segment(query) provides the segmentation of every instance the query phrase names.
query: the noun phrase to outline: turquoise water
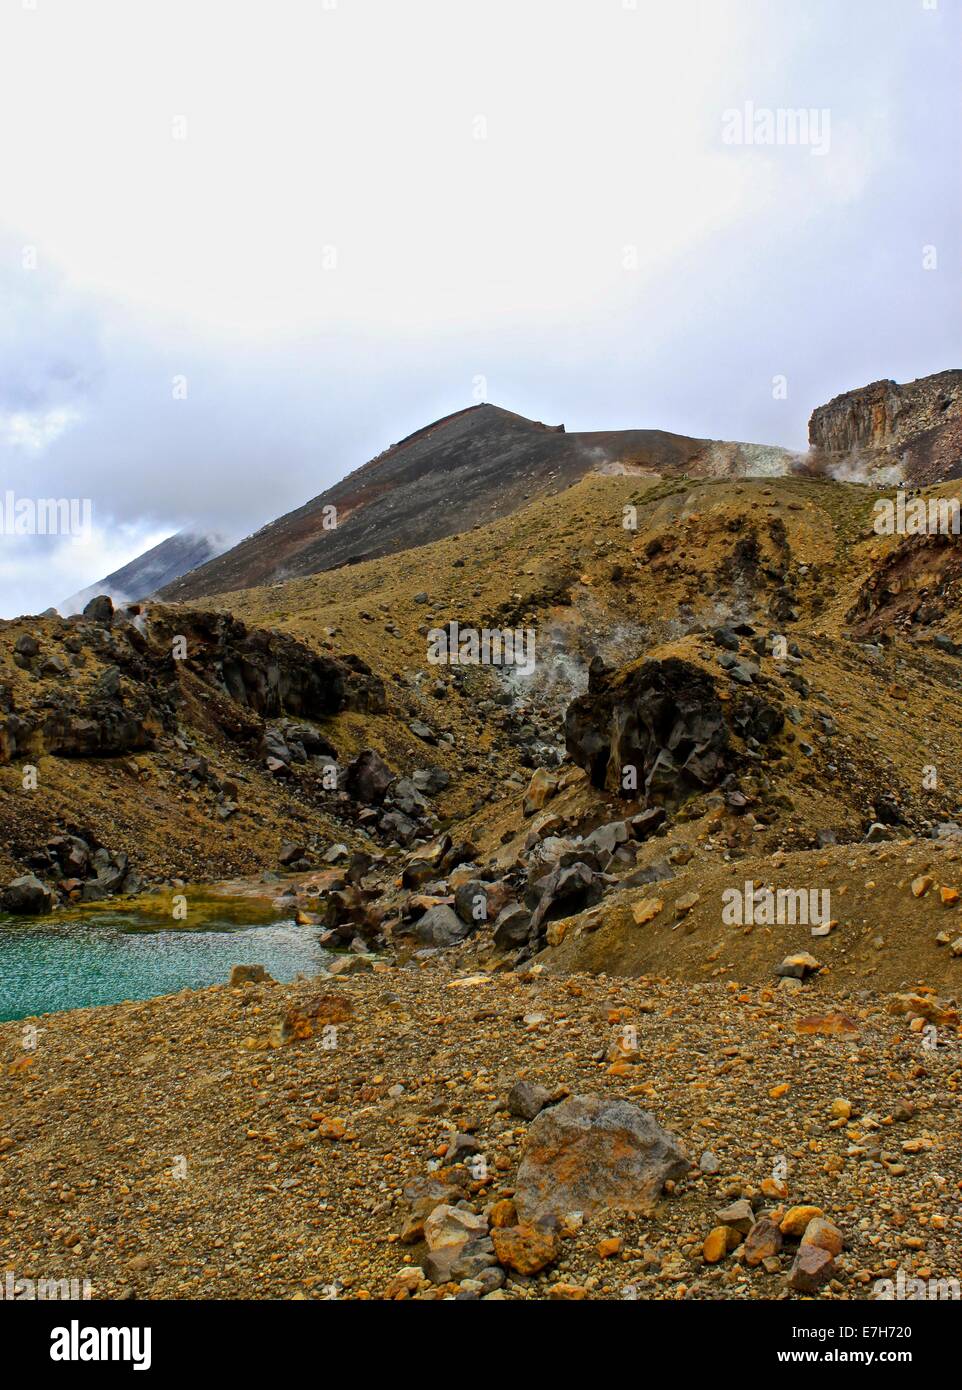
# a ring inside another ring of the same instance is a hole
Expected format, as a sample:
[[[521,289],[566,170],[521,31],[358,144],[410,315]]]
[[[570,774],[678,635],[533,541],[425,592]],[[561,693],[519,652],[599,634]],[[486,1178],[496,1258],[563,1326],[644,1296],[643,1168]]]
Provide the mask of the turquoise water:
[[[288,916],[251,924],[251,905],[229,903],[206,911],[202,928],[169,928],[170,917],[142,911],[87,912],[82,917],[33,919],[0,917],[0,1021],[61,1010],[146,998],[227,981],[233,964],[262,964],[276,980],[289,981],[299,972],[316,975],[332,957],[319,943],[317,927],[296,925]]]

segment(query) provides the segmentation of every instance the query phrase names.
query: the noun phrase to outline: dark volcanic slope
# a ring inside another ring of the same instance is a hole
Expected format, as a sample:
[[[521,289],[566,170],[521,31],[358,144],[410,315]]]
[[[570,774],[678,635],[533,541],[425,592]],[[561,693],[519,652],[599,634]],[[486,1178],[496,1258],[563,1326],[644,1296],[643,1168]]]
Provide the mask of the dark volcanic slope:
[[[615,466],[669,473],[687,471],[697,474],[787,471],[789,457],[784,451],[752,445],[723,444],[650,430],[567,434],[562,426],[550,427],[485,403],[450,415],[407,437],[299,509],[266,526],[224,554],[161,590],[164,600],[179,601],[294,578],[419,546],[512,513],[538,494],[562,490],[592,470]],[[333,505],[337,512],[337,528],[325,529],[325,509]]]
[[[126,565],[64,601],[59,607],[65,614],[80,611],[91,598],[100,594],[108,594],[119,604],[143,599],[220,554],[226,543],[221,537],[204,535],[183,531],[174,535],[140,555]]]

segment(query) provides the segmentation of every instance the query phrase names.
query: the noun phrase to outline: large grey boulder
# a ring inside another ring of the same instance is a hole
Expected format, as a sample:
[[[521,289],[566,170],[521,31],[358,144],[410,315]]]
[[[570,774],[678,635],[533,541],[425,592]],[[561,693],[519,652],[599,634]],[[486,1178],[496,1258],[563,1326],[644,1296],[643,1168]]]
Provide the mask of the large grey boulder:
[[[418,941],[426,946],[445,947],[456,944],[467,936],[469,928],[448,905],[441,904],[431,908],[419,919],[415,931],[415,935]]]
[[[517,1175],[514,1199],[521,1220],[530,1223],[546,1220],[562,1221],[567,1213],[580,1212],[587,1217],[601,1210],[621,1210],[650,1214],[667,1181],[680,1179],[692,1165],[681,1143],[649,1113],[624,1100],[592,1095],[577,1095],[541,1112],[529,1127],[524,1156]]]

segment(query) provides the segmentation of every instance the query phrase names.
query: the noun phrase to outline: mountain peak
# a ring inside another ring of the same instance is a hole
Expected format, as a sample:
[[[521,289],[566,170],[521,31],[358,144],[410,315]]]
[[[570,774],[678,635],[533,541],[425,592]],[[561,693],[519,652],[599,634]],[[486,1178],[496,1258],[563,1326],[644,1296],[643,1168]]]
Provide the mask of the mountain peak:
[[[265,527],[223,555],[162,589],[161,596],[168,601],[183,601],[310,574],[415,547],[483,525],[518,510],[539,495],[563,490],[591,471],[618,469],[643,473],[747,473],[764,454],[764,471],[788,471],[790,457],[785,450],[693,439],[654,430],[567,433],[564,424],[546,424],[488,402],[471,405],[436,420],[396,442],[316,498]]]

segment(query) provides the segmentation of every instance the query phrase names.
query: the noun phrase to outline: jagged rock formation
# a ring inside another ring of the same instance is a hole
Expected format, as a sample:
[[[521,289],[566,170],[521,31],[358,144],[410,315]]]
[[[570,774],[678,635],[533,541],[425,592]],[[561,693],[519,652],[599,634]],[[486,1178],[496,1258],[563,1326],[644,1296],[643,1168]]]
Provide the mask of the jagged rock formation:
[[[318,653],[285,633],[251,630],[230,615],[153,607],[145,612],[135,608],[108,614],[109,600],[100,597],[89,604],[85,615],[57,622],[44,643],[26,633],[16,641],[15,665],[40,678],[29,703],[21,703],[7,687],[0,688],[0,763],[52,755],[62,757],[112,757],[151,748],[164,731],[172,731],[184,706],[193,707],[195,717],[244,742],[263,737],[264,721],[284,715],[320,720],[346,709],[375,712],[384,708],[383,683],[357,658],[338,660]]]
[[[907,482],[926,485],[962,476],[962,370],[948,370],[901,385],[892,380],[882,380],[838,396],[812,413],[809,428],[810,445],[818,460],[831,469],[847,459],[860,463],[869,472],[900,466]]]
[[[917,638],[921,630],[934,628],[943,623],[949,614],[957,611],[962,593],[962,543],[956,535],[907,536],[875,564],[860,589],[855,603],[846,615],[848,621],[856,625],[861,638],[900,631]],[[955,643],[943,636],[940,643],[947,652],[955,651]]]
[[[571,704],[565,720],[566,749],[570,757],[587,772],[592,785],[633,797],[643,795],[657,802],[678,802],[695,790],[703,790],[716,784],[723,774],[729,735],[721,705],[710,677],[690,664],[673,658],[662,662],[645,660],[614,673],[596,667],[591,673],[588,693]],[[625,780],[628,769],[633,774],[627,787]]]

